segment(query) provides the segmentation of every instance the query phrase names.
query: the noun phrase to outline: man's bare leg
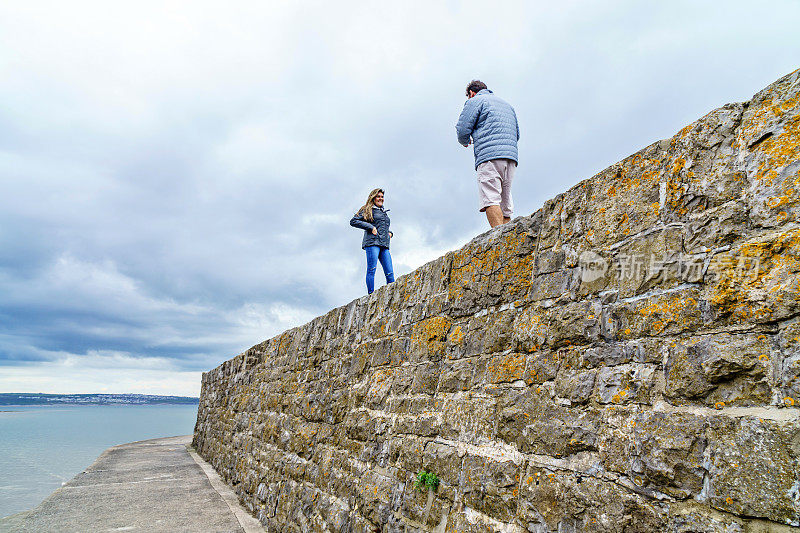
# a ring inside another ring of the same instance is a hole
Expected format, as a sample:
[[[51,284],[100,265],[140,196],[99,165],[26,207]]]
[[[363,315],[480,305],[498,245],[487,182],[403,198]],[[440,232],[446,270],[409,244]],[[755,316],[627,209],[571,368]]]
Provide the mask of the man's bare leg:
[[[491,227],[493,228],[504,223],[504,219],[502,211],[499,205],[491,205],[493,206],[488,206],[485,210],[486,215]]]

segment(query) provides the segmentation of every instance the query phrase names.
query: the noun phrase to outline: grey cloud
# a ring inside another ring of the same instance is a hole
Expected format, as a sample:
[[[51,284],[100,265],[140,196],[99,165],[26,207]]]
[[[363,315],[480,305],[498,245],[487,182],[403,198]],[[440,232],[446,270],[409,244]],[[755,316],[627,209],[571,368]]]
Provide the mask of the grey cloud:
[[[212,11],[210,5],[190,3],[178,7],[179,18],[156,2],[98,10],[78,1],[67,14],[21,3],[0,6],[0,47],[18,52],[18,58],[0,64],[0,96],[5,104],[0,123],[0,365],[35,367],[37,384],[67,360],[73,365],[118,361],[132,372],[145,360],[161,362],[173,371],[205,370],[257,342],[363,294],[361,236],[346,223],[373,186],[385,187],[396,237],[392,245],[396,272],[402,275],[444,250],[458,247],[487,226],[478,212],[471,152],[456,144],[453,126],[463,103],[465,83],[477,76],[514,105],[521,121],[520,164],[514,189],[518,215],[530,214],[551,196],[728,101],[741,100],[794,68],[800,43],[792,23],[800,12],[795,3],[779,3],[769,25],[752,25],[747,2],[728,4],[725,12],[687,2],[645,7],[631,1],[596,7],[576,3],[542,6],[520,1],[496,4],[426,3],[375,7],[263,5]],[[503,19],[502,31],[487,34],[486,17]]]

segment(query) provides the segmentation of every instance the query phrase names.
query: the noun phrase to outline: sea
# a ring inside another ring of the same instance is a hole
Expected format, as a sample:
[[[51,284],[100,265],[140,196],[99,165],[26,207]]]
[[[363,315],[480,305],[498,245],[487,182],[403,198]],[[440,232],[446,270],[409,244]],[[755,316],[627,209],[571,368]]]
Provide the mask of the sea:
[[[20,406],[0,405],[0,518],[34,508],[50,494],[90,465],[107,448],[120,444],[154,438],[192,434],[196,420],[197,404],[191,405],[49,405]]]

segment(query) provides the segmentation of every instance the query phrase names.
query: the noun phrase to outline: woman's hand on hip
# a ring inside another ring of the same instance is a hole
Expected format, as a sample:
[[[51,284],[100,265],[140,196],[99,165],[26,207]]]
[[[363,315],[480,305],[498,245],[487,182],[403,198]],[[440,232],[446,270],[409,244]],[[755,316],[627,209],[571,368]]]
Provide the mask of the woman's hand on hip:
[[[389,237],[392,238],[393,238],[393,232],[390,231],[389,233]]]
[[[378,235],[378,232],[376,228],[373,228],[372,230],[372,234],[374,235]]]

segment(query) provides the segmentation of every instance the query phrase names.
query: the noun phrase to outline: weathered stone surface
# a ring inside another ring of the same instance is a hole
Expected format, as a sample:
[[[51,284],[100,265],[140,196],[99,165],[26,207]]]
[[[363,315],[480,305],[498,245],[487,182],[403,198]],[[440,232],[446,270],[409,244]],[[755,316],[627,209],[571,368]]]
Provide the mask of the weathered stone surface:
[[[646,498],[613,482],[608,482],[593,476],[567,470],[553,469],[531,466],[523,476],[519,520],[526,531],[547,532],[572,531],[643,532],[663,531],[667,520],[667,507],[659,503],[654,503]]]
[[[776,379],[781,390],[778,400],[788,406],[793,406],[800,402],[800,319],[793,319],[782,326],[779,336],[780,357],[775,364]]]
[[[255,346],[204,375],[194,445],[238,493],[243,503],[270,531],[603,532],[783,532],[800,527],[800,175],[800,74],[797,70],[757,94],[749,103],[724,105],[667,139],[658,141],[547,202],[538,212],[493,230],[367,296]],[[413,488],[420,472],[436,473],[441,483],[436,493]]]
[[[772,340],[765,334],[737,334],[720,333],[676,340],[669,345],[665,369],[666,382],[665,395],[675,402],[680,403],[689,399],[717,407],[734,406],[768,405],[772,402],[775,391],[779,388],[772,378],[774,370]]]
[[[703,418],[689,414],[633,410],[625,409],[608,415],[606,419],[608,425],[604,427],[600,445],[601,455],[606,469],[625,475],[636,486],[646,490],[661,492],[679,500],[702,493],[705,471],[702,464],[707,443],[705,435],[706,422]]]

